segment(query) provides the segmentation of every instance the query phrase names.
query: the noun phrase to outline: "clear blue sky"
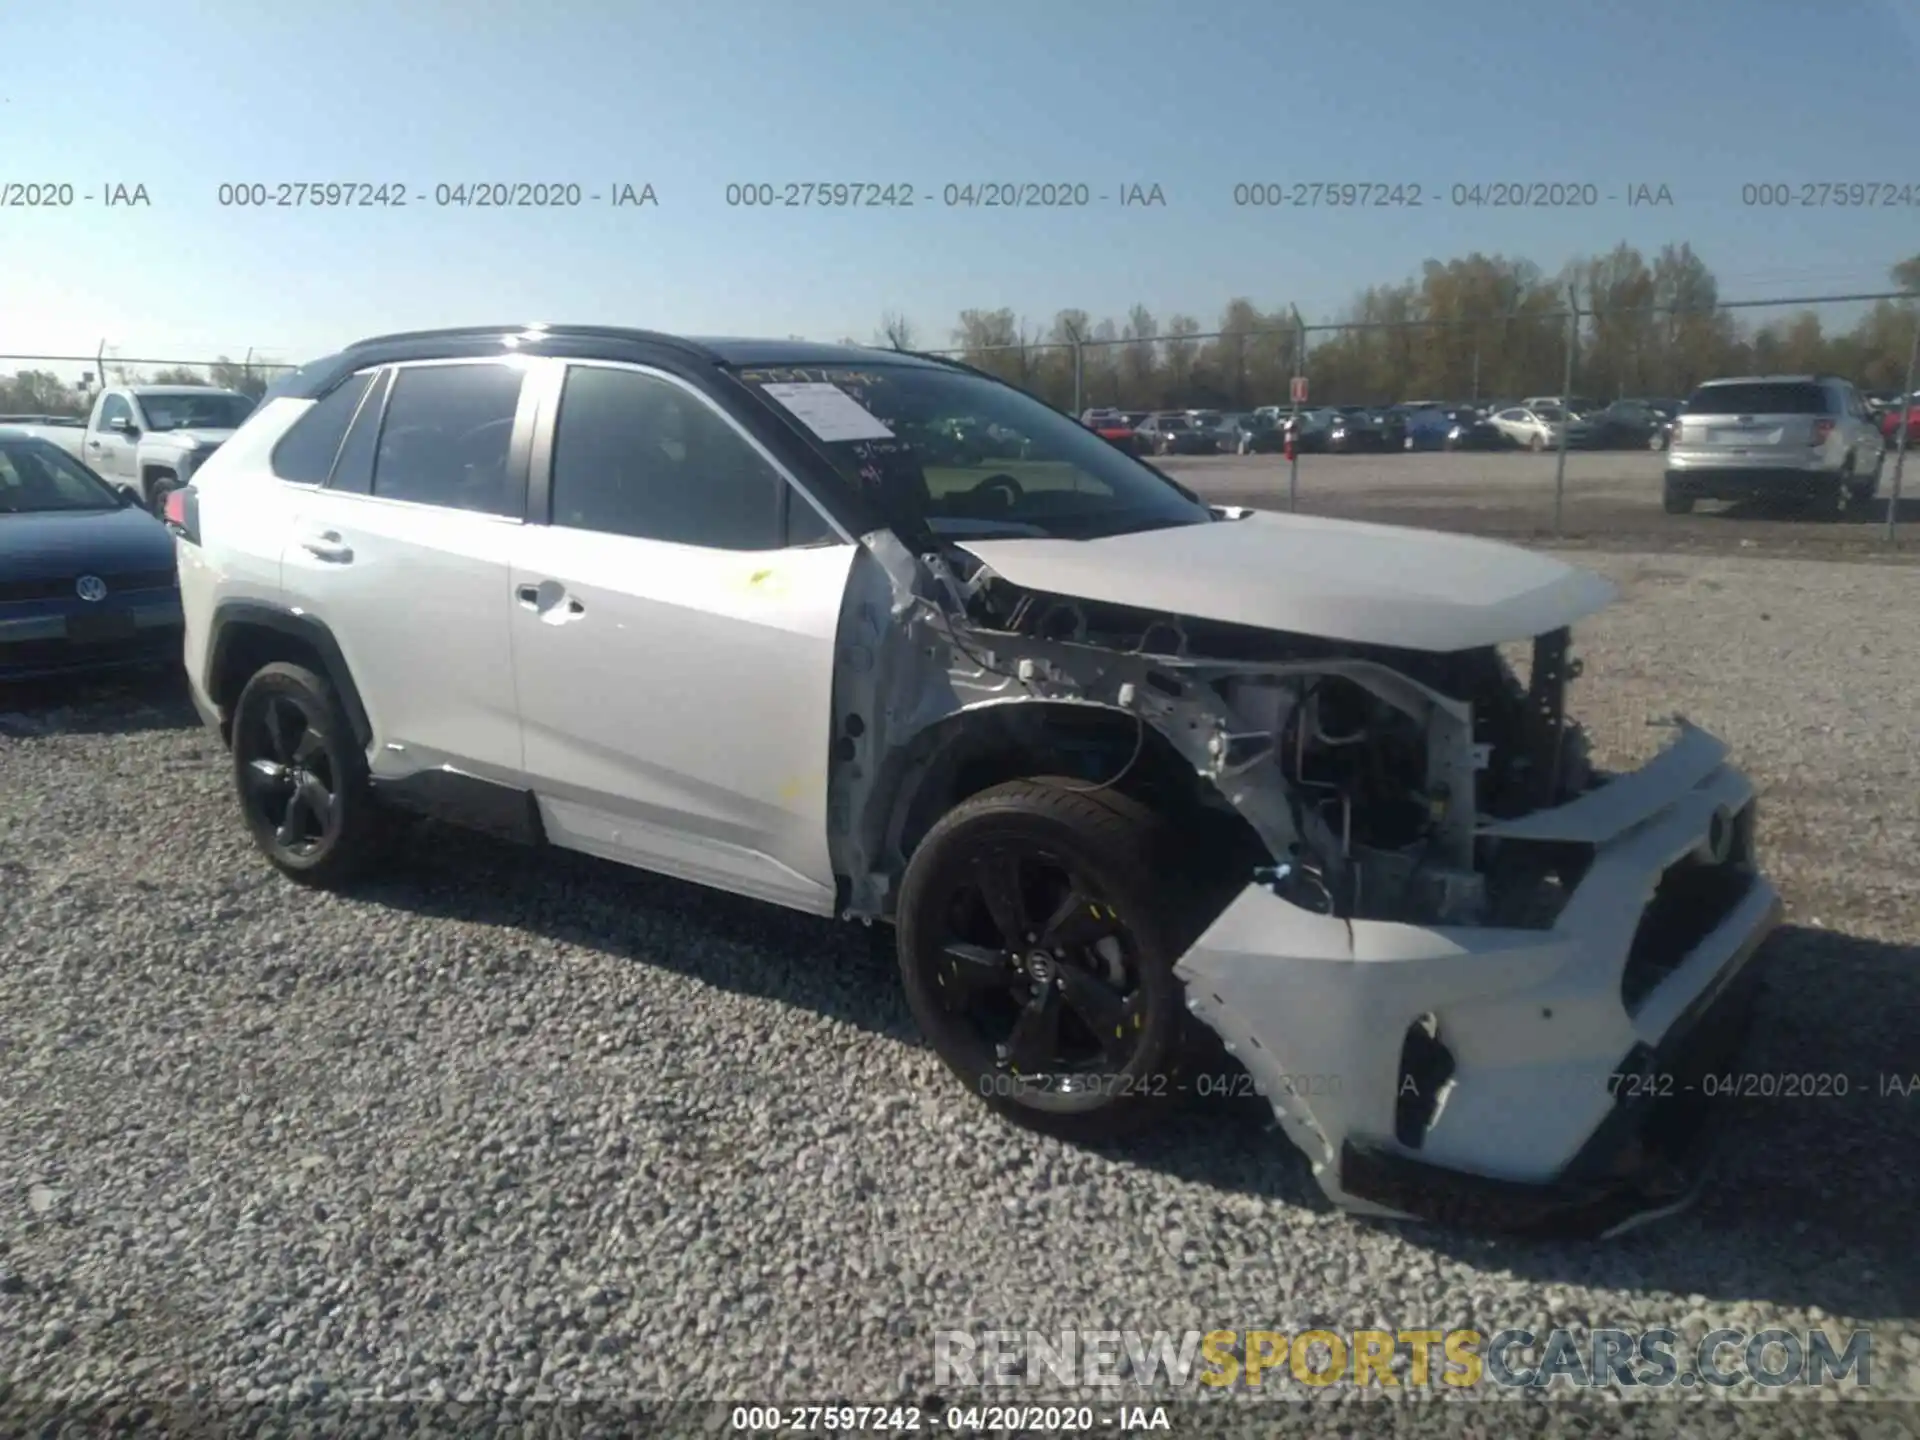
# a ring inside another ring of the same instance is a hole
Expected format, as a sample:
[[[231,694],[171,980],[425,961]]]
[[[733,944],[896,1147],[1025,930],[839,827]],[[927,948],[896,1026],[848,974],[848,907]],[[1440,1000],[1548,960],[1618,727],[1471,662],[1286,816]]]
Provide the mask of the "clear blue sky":
[[[0,210],[0,353],[89,351],[103,338],[129,356],[194,357],[257,348],[299,359],[380,330],[502,319],[593,320],[713,333],[867,337],[890,308],[915,321],[922,344],[945,345],[959,309],[1010,307],[1037,324],[1068,305],[1119,319],[1133,302],[1211,323],[1235,294],[1328,318],[1362,287],[1474,249],[1524,254],[1547,267],[1618,242],[1693,241],[1733,297],[1882,287],[1888,264],[1920,249],[1920,209],[1768,211],[1741,206],[1742,182],[1881,181],[1920,186],[1915,87],[1920,11],[1910,0],[1610,0],[1603,5],[1247,0],[857,0],[577,3],[566,0],[344,0],[330,4],[16,4],[0,10],[0,181],[145,184],[150,209]],[[412,193],[463,180],[653,184],[658,208],[498,212],[439,208],[247,211],[217,206],[222,181],[403,181]],[[940,204],[945,184],[1001,180],[1162,186],[1165,208],[969,212]],[[1670,187],[1673,206],[1538,212],[1451,207],[1450,186],[1505,179]],[[724,203],[729,181],[910,181],[924,197],[912,210],[740,210]],[[1233,206],[1233,185],[1245,180],[1418,182],[1430,200],[1422,209],[1260,211]]]

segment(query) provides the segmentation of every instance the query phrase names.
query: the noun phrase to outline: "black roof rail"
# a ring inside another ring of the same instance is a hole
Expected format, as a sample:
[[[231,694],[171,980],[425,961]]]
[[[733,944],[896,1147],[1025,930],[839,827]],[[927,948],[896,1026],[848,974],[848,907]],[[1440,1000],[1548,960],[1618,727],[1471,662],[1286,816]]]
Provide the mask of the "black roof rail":
[[[682,336],[636,328],[600,325],[525,322],[521,323],[446,327],[384,334],[358,339],[344,348],[348,351],[357,351],[387,344],[511,336],[535,333],[563,337],[600,338],[613,340],[636,341],[674,347],[689,353],[717,360],[717,356],[705,347]]]
[[[913,350],[903,350],[892,347],[875,347],[883,349],[887,353],[898,353],[956,370],[972,374],[1004,384],[1011,384],[1005,378],[947,355]]]

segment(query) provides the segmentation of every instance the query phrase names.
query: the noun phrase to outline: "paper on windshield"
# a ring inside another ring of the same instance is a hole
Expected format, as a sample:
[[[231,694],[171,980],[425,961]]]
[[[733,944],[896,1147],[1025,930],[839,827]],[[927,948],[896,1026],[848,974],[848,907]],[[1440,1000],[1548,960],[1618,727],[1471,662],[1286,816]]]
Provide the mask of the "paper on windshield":
[[[835,442],[893,438],[893,432],[875,416],[834,384],[816,382],[767,383],[761,387],[767,395],[788,410],[822,441]]]

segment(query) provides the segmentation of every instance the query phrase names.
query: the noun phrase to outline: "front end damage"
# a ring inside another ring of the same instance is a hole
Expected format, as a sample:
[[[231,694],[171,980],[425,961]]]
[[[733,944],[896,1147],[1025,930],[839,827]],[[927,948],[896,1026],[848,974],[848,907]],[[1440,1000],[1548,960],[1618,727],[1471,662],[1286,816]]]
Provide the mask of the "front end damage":
[[[886,533],[865,541],[843,624],[829,824],[847,912],[884,920],[932,792],[978,722],[1003,722],[1024,707],[1125,718],[1191,771],[1200,805],[1233,817],[1258,843],[1215,895],[1177,969],[1193,1012],[1240,1061],[1332,1201],[1357,1212],[1512,1230],[1608,1234],[1681,1206],[1694,1190],[1700,1075],[1722,1072],[1738,1052],[1752,1003],[1749,961],[1781,912],[1778,897],[1754,865],[1754,791],[1711,736],[1682,722],[1660,756],[1629,775],[1597,774],[1564,707],[1573,663],[1564,624],[1534,638],[1524,680],[1492,644],[1438,654],[1139,611],[1017,587],[961,555],[916,555]]]

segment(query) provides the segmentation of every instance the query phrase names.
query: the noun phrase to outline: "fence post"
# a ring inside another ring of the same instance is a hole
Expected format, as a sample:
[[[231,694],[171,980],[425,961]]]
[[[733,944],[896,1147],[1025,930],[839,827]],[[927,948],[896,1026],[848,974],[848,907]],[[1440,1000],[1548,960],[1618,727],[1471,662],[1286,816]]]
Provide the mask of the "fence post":
[[[1904,464],[1908,447],[1908,435],[1912,425],[1911,416],[1916,403],[1913,399],[1915,383],[1916,361],[1920,361],[1920,307],[1916,307],[1914,328],[1904,386],[1897,409],[1898,418],[1896,462],[1885,522],[1885,538],[1890,544],[1896,540],[1897,517],[1901,499]]]
[[[1294,362],[1289,382],[1292,419],[1289,468],[1289,511],[1298,512],[1298,473],[1301,436],[1298,422],[1300,411],[1298,400],[1293,392],[1292,377],[1304,375],[1305,335],[1297,307],[1293,307],[1294,329]]]
[[[96,355],[95,369],[97,382],[102,389],[106,388],[106,374],[104,366],[104,356],[105,342],[103,338],[99,343]]]
[[[1071,343],[1073,360],[1074,390],[1074,412],[1077,417],[1084,410],[1083,387],[1083,351],[1080,339],[1076,335]]]
[[[1562,417],[1557,453],[1553,532],[1556,538],[1561,536],[1563,525],[1566,456],[1572,417],[1569,403],[1572,395],[1575,351],[1578,336],[1579,314],[1577,289],[1569,287],[1570,309],[1562,393],[1559,400]]]

